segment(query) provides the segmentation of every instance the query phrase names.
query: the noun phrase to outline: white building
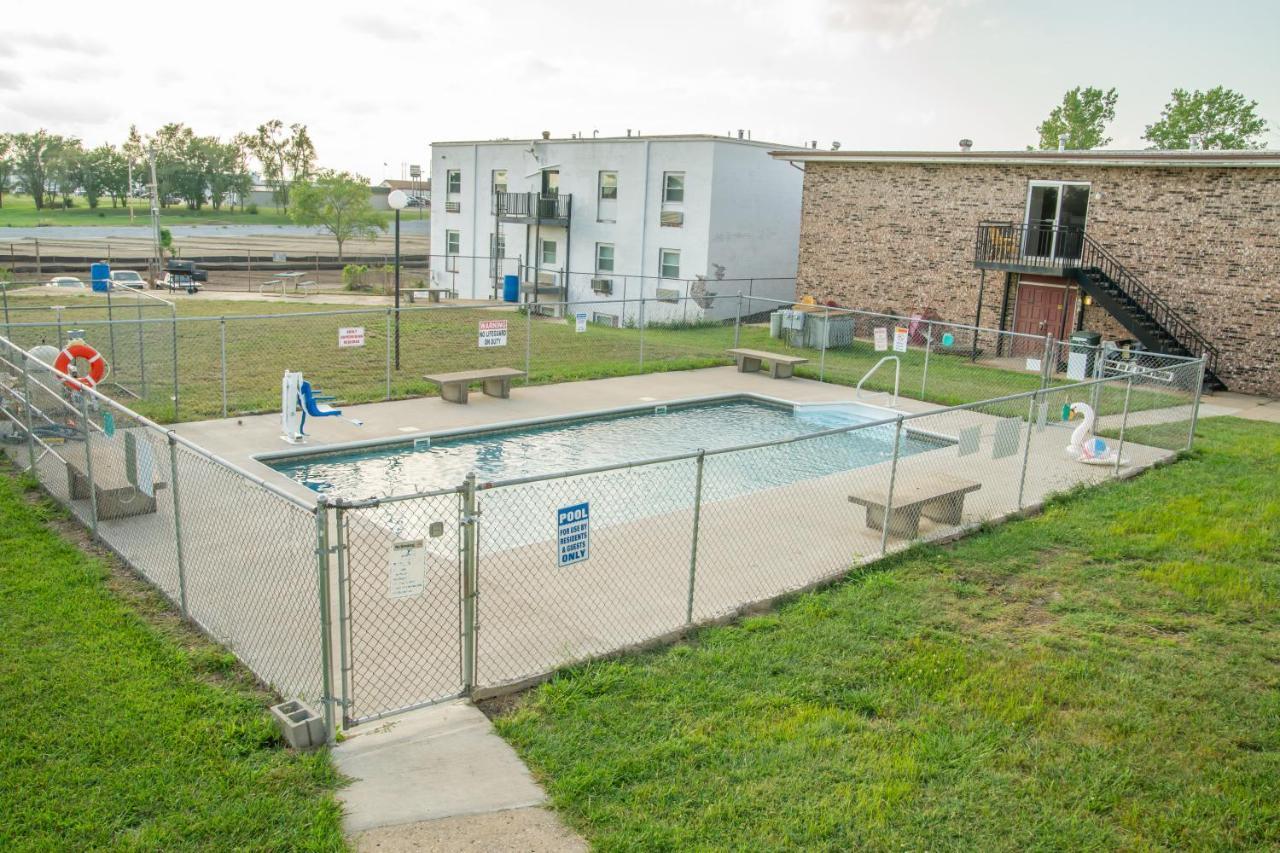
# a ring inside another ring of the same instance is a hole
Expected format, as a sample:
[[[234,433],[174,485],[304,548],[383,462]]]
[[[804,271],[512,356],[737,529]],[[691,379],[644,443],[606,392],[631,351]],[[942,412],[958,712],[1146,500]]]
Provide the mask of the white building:
[[[569,309],[589,311],[597,323],[635,322],[644,296],[646,319],[720,319],[735,314],[737,292],[787,300],[794,299],[803,173],[768,154],[781,146],[744,139],[706,135],[549,139],[432,143],[431,241],[435,284],[454,288],[462,298],[502,298],[504,275],[519,275],[523,301],[584,303]],[[693,296],[696,302],[669,300]]]

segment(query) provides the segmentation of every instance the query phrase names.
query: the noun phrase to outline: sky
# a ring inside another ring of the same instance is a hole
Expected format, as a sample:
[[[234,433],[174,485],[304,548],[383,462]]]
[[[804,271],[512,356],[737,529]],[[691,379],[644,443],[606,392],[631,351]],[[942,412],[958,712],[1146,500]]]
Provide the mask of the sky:
[[[843,149],[954,149],[963,136],[985,150],[1018,149],[1036,141],[1035,127],[1074,85],[1115,87],[1119,94],[1111,148],[1143,148],[1143,127],[1157,119],[1173,88],[1204,89],[1223,84],[1259,102],[1259,112],[1269,123],[1268,148],[1280,148],[1280,3],[1275,0],[1032,3],[1025,0],[648,0],[487,0],[354,3],[325,0],[194,3],[104,2],[10,3],[0,24],[0,132],[47,128],[94,144],[123,141],[132,123],[145,133],[169,121],[183,122],[202,135],[231,136],[273,118],[307,124],[322,166],[355,171],[375,181],[400,176],[406,163],[429,163],[429,141],[582,134],[751,132],[753,138],[791,144],[840,142]]]

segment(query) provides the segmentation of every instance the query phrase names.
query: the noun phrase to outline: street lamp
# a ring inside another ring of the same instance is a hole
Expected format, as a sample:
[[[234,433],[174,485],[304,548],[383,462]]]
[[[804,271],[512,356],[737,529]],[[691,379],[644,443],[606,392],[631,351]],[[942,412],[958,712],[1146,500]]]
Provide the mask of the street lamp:
[[[395,323],[394,339],[395,359],[395,370],[400,370],[400,213],[408,204],[409,200],[407,194],[400,190],[393,190],[388,195],[388,204],[395,212],[395,254],[394,277]]]

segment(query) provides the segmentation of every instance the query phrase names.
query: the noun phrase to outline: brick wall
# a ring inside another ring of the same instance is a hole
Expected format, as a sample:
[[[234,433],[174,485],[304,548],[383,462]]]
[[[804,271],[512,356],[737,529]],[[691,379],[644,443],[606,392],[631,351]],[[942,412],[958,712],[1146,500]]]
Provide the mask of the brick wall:
[[[981,274],[973,265],[976,224],[983,219],[1022,222],[1029,180],[1087,181],[1091,186],[1087,231],[1211,340],[1220,349],[1219,373],[1233,390],[1280,395],[1280,169],[1263,168],[880,164],[808,162],[806,168],[797,291],[858,308],[907,314],[932,307],[945,320],[973,323]],[[996,321],[1004,288],[1004,273],[987,271],[982,325]],[[1112,337],[1122,333],[1118,324],[1104,324],[1096,307],[1086,309],[1085,325]]]

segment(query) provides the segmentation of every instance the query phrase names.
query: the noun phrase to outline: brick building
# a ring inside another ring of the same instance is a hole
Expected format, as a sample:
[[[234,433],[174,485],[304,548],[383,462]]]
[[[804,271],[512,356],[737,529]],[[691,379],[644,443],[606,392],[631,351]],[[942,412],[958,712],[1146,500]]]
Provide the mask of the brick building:
[[[1235,391],[1280,395],[1280,153],[1255,151],[849,152],[808,150],[775,152],[773,156],[802,164],[805,170],[797,291],[853,307],[902,314],[921,313],[947,320],[1064,338],[1080,327],[1101,332],[1105,339],[1135,338],[1152,350],[1208,356],[1212,374]]]

